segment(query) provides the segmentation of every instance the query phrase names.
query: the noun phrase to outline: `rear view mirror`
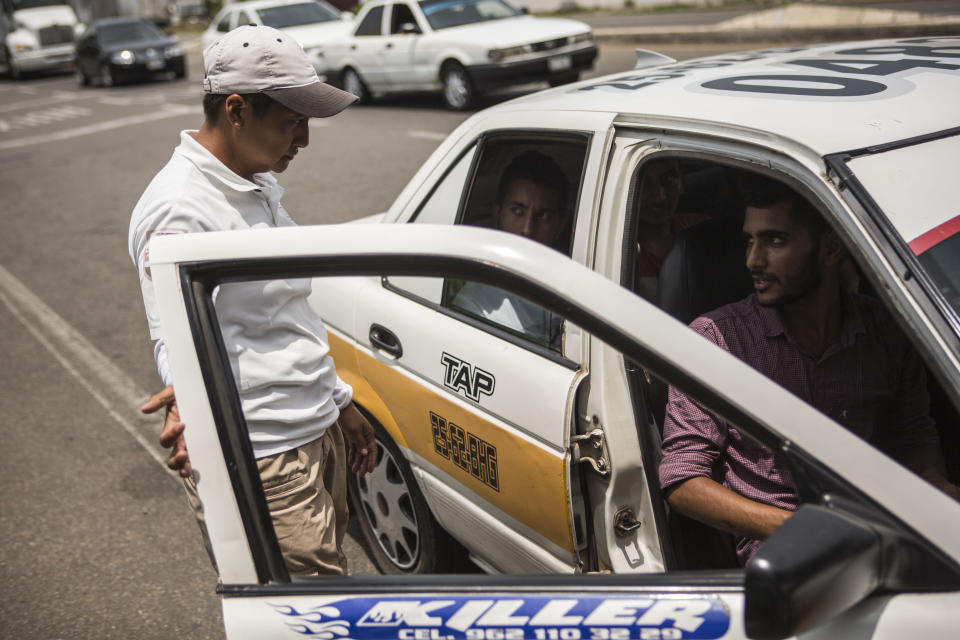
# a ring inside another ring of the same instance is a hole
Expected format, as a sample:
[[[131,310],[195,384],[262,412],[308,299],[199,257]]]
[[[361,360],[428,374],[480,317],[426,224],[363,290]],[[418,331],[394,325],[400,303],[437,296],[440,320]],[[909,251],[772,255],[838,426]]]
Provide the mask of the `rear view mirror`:
[[[820,506],[804,505],[776,531],[759,549],[746,568],[745,589],[745,624],[747,636],[759,640],[772,640],[790,637],[812,628],[858,604],[877,588],[881,579],[882,538],[880,534],[865,522],[839,511]]]

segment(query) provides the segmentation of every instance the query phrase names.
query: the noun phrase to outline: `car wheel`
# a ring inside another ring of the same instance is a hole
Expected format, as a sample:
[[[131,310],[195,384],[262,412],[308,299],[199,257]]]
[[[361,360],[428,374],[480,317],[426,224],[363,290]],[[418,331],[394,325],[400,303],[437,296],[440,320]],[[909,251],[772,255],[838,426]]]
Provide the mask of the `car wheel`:
[[[550,77],[547,81],[551,87],[555,87],[575,82],[579,79],[579,72],[572,72]]]
[[[358,97],[357,104],[365,104],[369,102],[370,98],[370,93],[358,72],[353,69],[348,67],[343,71],[342,78],[343,90]]]
[[[357,519],[369,550],[379,570],[385,574],[416,574],[455,570],[470,571],[465,550],[442,529],[434,519],[403,455],[383,428],[370,419],[375,429],[378,448],[377,461],[374,470],[362,477],[348,470],[348,483],[352,513]]]
[[[460,111],[468,109],[475,103],[475,92],[471,78],[465,68],[457,63],[448,63],[441,71],[441,80],[443,88],[443,96],[445,104],[451,109]]]
[[[175,72],[175,76],[177,79],[181,79],[186,78],[187,74],[186,66],[182,68],[178,68]]]
[[[111,87],[117,84],[115,75],[112,70],[108,64],[103,64],[101,67],[101,71],[100,78],[101,84],[105,87]]]
[[[90,79],[77,62],[74,72],[76,81],[79,86],[88,86],[90,83]]]

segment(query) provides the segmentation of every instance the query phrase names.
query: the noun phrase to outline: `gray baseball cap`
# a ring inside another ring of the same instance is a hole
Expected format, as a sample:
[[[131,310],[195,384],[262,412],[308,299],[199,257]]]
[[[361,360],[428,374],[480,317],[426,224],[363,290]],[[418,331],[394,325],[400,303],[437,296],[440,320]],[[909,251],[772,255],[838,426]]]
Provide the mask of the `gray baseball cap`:
[[[327,117],[335,115],[357,100],[356,96],[321,82],[316,72],[299,43],[290,35],[268,26],[245,25],[228,32],[205,49],[203,55],[205,74],[203,85],[206,93],[219,94],[233,94],[264,93],[286,107],[302,115],[314,117]]]

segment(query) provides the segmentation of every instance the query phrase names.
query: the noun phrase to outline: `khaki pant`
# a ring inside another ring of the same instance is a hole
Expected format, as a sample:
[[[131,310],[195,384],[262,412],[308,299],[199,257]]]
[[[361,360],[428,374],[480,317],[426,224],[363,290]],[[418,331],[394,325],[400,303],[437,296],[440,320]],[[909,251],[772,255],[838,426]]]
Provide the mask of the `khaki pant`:
[[[342,433],[338,424],[334,424],[318,439],[292,450],[257,460],[258,469],[277,538],[288,570],[294,575],[343,574],[347,573],[347,561],[342,548],[348,520],[345,449]]]

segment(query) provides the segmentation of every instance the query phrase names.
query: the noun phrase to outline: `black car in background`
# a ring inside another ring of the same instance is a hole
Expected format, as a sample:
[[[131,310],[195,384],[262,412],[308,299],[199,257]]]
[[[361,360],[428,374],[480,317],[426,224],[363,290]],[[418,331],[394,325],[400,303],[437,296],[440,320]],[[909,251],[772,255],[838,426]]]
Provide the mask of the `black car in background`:
[[[82,85],[89,85],[92,79],[98,79],[103,86],[111,86],[135,79],[142,79],[156,74],[172,72],[178,79],[186,76],[185,54],[178,41],[150,21],[139,18],[107,18],[93,23],[76,42],[75,70],[78,82]]]

